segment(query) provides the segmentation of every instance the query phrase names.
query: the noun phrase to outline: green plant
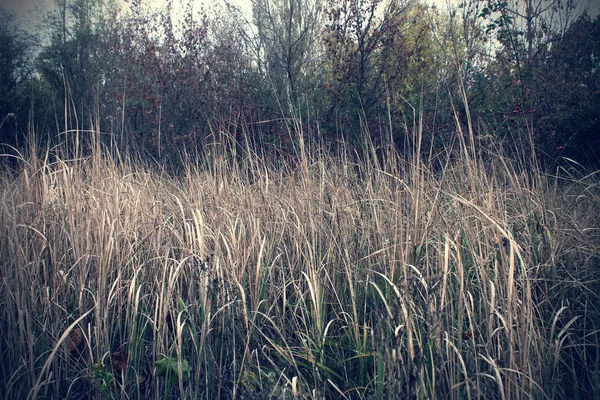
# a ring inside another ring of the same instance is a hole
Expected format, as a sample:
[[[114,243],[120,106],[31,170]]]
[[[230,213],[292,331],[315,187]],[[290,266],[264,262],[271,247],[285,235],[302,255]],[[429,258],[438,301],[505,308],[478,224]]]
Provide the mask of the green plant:
[[[97,362],[92,365],[92,372],[95,379],[95,385],[97,389],[103,392],[109,392],[114,380],[114,376],[111,372],[107,371],[103,362]]]
[[[156,372],[156,376],[164,377],[167,383],[172,384],[178,384],[180,377],[184,384],[189,381],[190,377],[191,368],[187,360],[182,360],[172,357],[165,357],[155,362]]]

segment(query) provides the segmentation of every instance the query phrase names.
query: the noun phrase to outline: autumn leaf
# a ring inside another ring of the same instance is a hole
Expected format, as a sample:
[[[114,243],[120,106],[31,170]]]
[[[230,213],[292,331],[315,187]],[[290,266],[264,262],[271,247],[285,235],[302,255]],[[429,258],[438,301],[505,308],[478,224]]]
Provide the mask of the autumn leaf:
[[[122,372],[126,370],[128,363],[128,357],[127,353],[124,353],[116,352],[111,355],[113,371],[117,374],[121,374]]]
[[[69,335],[67,340],[69,351],[71,352],[75,351],[82,342],[83,340],[83,333],[82,329],[78,326],[75,326],[69,333]]]

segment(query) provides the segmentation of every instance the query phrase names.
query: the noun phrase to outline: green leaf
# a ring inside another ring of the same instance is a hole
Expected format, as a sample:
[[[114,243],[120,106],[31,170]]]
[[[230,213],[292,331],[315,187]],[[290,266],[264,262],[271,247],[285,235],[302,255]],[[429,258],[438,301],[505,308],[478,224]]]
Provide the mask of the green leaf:
[[[189,381],[191,369],[187,360],[183,360],[179,361],[177,358],[171,357],[166,357],[155,362],[156,372],[157,376],[164,376],[167,381],[173,383],[178,382],[179,378],[179,372],[181,371],[181,377],[183,382],[185,383]],[[181,365],[181,370],[180,368],[180,363]]]

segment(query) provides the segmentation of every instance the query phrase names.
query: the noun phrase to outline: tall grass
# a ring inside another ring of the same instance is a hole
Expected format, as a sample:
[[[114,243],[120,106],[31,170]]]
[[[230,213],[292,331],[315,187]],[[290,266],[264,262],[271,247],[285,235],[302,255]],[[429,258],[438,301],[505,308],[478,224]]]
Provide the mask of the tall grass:
[[[302,146],[301,163],[281,165],[253,152],[225,144],[208,146],[203,156],[178,176],[170,176],[151,164],[128,157],[114,158],[96,151],[90,158],[69,160],[33,149],[14,171],[2,172],[0,214],[0,389],[7,398],[483,398],[513,399],[520,398],[600,397],[600,355],[598,351],[600,255],[600,179],[577,168],[561,168],[552,176],[521,166],[498,153],[477,153],[474,142],[460,138],[459,146],[426,163],[417,152],[405,159],[391,151],[381,160],[374,151],[364,160]]]

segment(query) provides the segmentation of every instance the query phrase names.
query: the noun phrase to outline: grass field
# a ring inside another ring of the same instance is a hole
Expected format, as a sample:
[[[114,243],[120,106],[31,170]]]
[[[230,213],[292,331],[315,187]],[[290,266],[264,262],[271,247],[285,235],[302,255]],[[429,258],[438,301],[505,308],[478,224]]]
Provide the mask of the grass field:
[[[465,142],[426,162],[417,154],[358,161],[349,155],[304,148],[302,140],[297,164],[278,164],[250,151],[235,154],[229,146],[208,146],[200,162],[190,162],[181,174],[168,174],[155,165],[130,156],[113,157],[98,151],[86,158],[70,159],[39,150],[18,157],[15,168],[0,175],[0,389],[6,399],[58,398],[208,398],[503,399],[600,398],[600,177],[569,161],[549,174],[502,156],[500,151],[481,153]]]

